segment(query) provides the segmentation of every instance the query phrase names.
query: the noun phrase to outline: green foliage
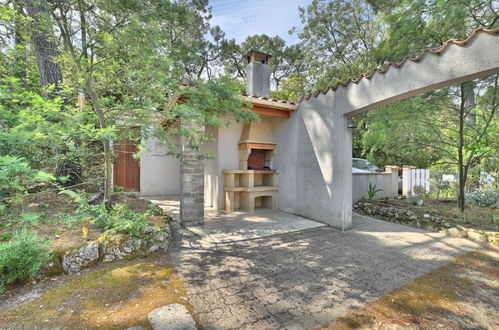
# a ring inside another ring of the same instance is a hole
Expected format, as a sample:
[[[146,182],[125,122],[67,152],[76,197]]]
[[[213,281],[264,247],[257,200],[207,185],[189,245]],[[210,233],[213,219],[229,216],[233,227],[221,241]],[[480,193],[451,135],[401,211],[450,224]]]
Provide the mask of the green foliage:
[[[497,16],[497,6],[486,0],[455,0],[439,1],[417,0],[388,1],[383,0],[369,0],[378,13],[386,24],[385,35],[376,51],[376,57],[379,62],[398,61],[408,55],[416,55],[426,48],[438,47],[447,40],[453,38],[463,40],[475,29],[480,26],[493,27],[498,25]]]
[[[292,76],[298,76],[303,74],[308,68],[308,63],[305,59],[305,55],[304,48],[299,44],[287,46],[285,42],[281,37],[277,36],[272,37],[264,34],[249,36],[239,45],[232,40],[221,43],[223,61],[225,65],[226,72],[233,76],[240,78],[244,78],[246,74],[245,69],[247,64],[246,59],[242,56],[251,50],[263,52],[272,55],[272,57],[269,62],[269,69],[271,76],[271,82],[274,88],[274,92],[284,91],[283,95],[278,94],[273,97],[289,100],[286,90],[296,92],[296,90],[289,89],[289,81],[285,87],[284,82],[290,79],[295,80]],[[306,83],[304,80],[304,84],[299,88],[298,92],[302,92]]]
[[[148,215],[160,216],[163,215],[163,210],[157,205],[153,205],[153,204],[149,206],[147,212]]]
[[[84,195],[68,190],[60,192],[71,197],[77,204],[75,215],[68,217],[73,221],[80,221],[84,219],[90,219],[90,222],[102,230],[112,233],[120,233],[132,235],[138,237],[142,237],[144,234],[144,230],[148,227],[150,212],[141,213],[131,210],[127,204],[119,204],[113,205],[109,210],[103,203],[95,205],[89,205],[86,198]]]
[[[382,191],[384,189],[380,188],[379,187],[378,189],[376,184],[373,185],[370,181],[368,188],[367,195],[368,193],[368,198],[369,200],[373,200],[378,192]]]
[[[408,200],[411,205],[415,205],[422,206],[424,203],[429,197],[430,196],[425,187],[417,185],[413,187],[413,193],[408,196]]]
[[[447,198],[456,192],[456,185],[448,181],[444,181],[443,178],[444,172],[438,171],[432,171],[431,174],[430,178],[431,177],[430,181],[432,185],[434,188],[432,192],[432,193],[436,194],[436,199],[439,201],[440,197]]]
[[[435,118],[439,110],[438,105],[431,95],[424,95],[397,102],[357,117],[358,128],[355,132],[358,136],[354,143],[359,143],[356,156],[365,158],[374,163],[396,165],[412,165],[422,168],[427,168],[444,157],[445,153],[438,149],[432,147],[431,141],[438,140],[438,135],[434,130],[426,125],[428,119]]]
[[[147,213],[139,213],[131,210],[127,204],[118,204],[112,206],[112,210],[104,217],[100,217],[95,223],[99,228],[115,233],[122,233],[132,235],[138,237],[142,237],[144,234],[144,230],[147,229],[149,216]]]
[[[24,193],[28,190],[29,186],[38,183],[46,183],[55,179],[52,175],[42,171],[32,169],[29,164],[20,157],[12,156],[0,156],[0,197],[9,196],[19,193]]]
[[[499,207],[499,189],[495,188],[496,189],[492,189],[472,192],[466,195],[466,199],[468,203],[478,206],[482,207],[497,208]]]
[[[48,262],[49,256],[49,250],[47,242],[41,242],[35,233],[23,230],[13,233],[13,239],[8,242],[0,242],[0,294],[5,285],[37,275],[42,266]]]
[[[337,0],[333,1],[319,0],[313,0],[308,6],[300,9],[301,20],[304,25],[303,29],[299,34],[306,52],[306,58],[310,65],[307,77],[312,80],[313,90],[322,89],[350,79],[357,78],[360,74],[370,72],[376,65],[372,53],[382,35],[381,22],[374,11],[362,0]]]
[[[192,148],[199,148],[205,143],[213,140],[213,136],[210,135],[209,128],[227,126],[232,124],[231,114],[237,122],[246,122],[252,120],[259,120],[259,116],[251,110],[251,104],[245,102],[239,90],[239,86],[228,75],[205,82],[200,81],[194,86],[185,88],[177,94],[178,98],[182,97],[183,101],[175,104],[170,108],[157,115],[162,117],[161,122],[173,123],[165,128],[161,125],[156,125],[154,129],[144,133],[153,135],[163,144],[168,146],[168,153],[181,158],[183,151],[178,144],[172,141],[171,136],[182,136]],[[184,118],[189,125],[177,125],[178,118]]]
[[[39,213],[24,213],[21,215],[22,219],[21,222],[23,226],[29,227],[30,226],[35,226],[39,224],[39,219],[44,217],[44,215]]]

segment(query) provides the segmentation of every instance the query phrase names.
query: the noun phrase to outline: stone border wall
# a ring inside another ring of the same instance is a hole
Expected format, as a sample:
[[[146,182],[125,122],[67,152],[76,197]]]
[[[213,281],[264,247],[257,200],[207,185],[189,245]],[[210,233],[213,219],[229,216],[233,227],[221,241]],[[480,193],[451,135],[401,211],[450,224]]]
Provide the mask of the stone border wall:
[[[64,273],[71,274],[79,272],[82,269],[96,264],[102,262],[109,262],[126,258],[131,258],[155,252],[159,250],[167,251],[170,245],[172,238],[170,225],[168,224],[157,232],[151,228],[147,230],[143,238],[139,238],[129,235],[117,234],[119,235],[111,235],[105,234],[96,240],[88,242],[82,245],[63,248],[53,248],[51,254],[51,259],[50,263],[42,268],[40,278],[58,275]]]
[[[489,231],[467,228],[449,223],[445,217],[426,214],[419,216],[410,210],[402,208],[387,206],[383,206],[368,202],[359,201],[353,204],[353,210],[360,214],[395,223],[407,225],[414,227],[432,231],[444,231],[448,234],[457,237],[465,238],[482,243],[490,243],[499,247],[499,232]]]

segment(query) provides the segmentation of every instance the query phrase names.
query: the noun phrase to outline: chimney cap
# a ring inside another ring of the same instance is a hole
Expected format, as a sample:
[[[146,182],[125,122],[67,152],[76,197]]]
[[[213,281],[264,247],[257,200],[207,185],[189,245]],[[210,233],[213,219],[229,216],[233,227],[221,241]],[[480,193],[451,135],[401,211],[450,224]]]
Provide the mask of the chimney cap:
[[[273,56],[262,52],[261,52],[253,50],[249,50],[244,56],[246,59],[248,63],[255,62],[259,62],[264,64],[268,64],[269,59]]]

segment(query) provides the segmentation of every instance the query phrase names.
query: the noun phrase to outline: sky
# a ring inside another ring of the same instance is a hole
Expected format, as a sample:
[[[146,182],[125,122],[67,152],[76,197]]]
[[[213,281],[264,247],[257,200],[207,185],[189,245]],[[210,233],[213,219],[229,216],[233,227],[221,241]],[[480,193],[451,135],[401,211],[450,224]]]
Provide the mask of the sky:
[[[235,38],[238,44],[245,40],[247,36],[258,34],[266,34],[270,36],[278,35],[285,40],[287,45],[296,44],[299,40],[296,34],[291,35],[287,34],[289,30],[294,27],[300,28],[302,26],[299,15],[298,6],[304,7],[312,1],[310,0],[209,0],[209,4],[212,8],[213,17],[211,21],[212,26],[219,25],[226,34],[226,38],[230,39]]]

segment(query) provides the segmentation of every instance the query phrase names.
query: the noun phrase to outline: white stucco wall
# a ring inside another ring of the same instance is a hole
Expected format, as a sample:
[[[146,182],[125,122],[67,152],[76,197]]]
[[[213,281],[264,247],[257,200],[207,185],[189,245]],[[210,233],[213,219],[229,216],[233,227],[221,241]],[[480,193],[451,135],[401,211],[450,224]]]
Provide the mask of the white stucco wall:
[[[217,208],[219,202],[218,197],[218,191],[220,188],[219,184],[218,165],[218,130],[214,128],[207,129],[207,133],[211,135],[215,140],[205,144],[204,149],[206,154],[213,154],[215,158],[205,158],[205,178],[204,182],[205,190],[205,207],[212,207]]]
[[[362,198],[366,198],[368,195],[369,183],[376,185],[376,189],[383,189],[377,193],[376,192],[375,198],[392,197],[398,196],[398,177],[397,172],[392,173],[390,172],[386,172],[382,173],[353,173],[352,188],[352,198],[353,202],[354,202]]]
[[[298,154],[296,149],[298,142],[298,121],[294,115],[289,119],[283,118],[273,118],[273,126],[274,132],[277,142],[277,148],[274,157],[273,168],[278,170],[278,184],[279,188],[278,195],[278,209],[291,213],[296,213],[296,193],[297,189],[296,184]]]
[[[351,167],[352,149],[351,129],[347,128],[346,118],[341,114],[333,110],[333,100],[325,95],[321,95],[300,104],[299,110],[292,114],[289,124],[290,132],[278,135],[280,148],[288,151],[279,153],[279,166],[286,164],[297,167],[293,170],[283,171],[279,178],[280,202],[283,209],[290,209],[295,213],[325,223],[342,230],[351,229],[352,179]],[[345,161],[348,167],[342,166]]]
[[[217,158],[218,174],[217,178],[218,182],[218,197],[214,204],[217,209],[225,209],[224,180],[223,170],[230,170],[239,169],[239,158],[238,143],[240,140],[242,130],[244,125],[241,123],[233,122],[233,124],[227,127],[222,127],[218,128],[218,151]]]
[[[140,185],[140,191],[142,196],[167,195],[178,195],[180,192],[180,163],[178,159],[172,156],[166,156],[167,147],[158,145],[157,140],[153,138],[145,139],[145,151],[141,158],[140,169],[141,180]],[[178,137],[176,140],[178,144]]]
[[[408,61],[400,67],[392,67],[384,74],[376,73],[369,79],[364,78],[355,83],[348,84],[311,97],[302,101],[297,112],[293,116],[293,120],[297,120],[298,129],[294,132],[298,135],[297,151],[298,151],[296,191],[283,192],[290,198],[296,193],[295,209],[297,213],[328,224],[343,230],[351,228],[352,222],[352,137],[351,130],[347,128],[347,117],[386,104],[425,92],[477,78],[499,73],[499,36],[495,33],[481,32],[464,45],[449,44],[447,48],[438,55],[429,53],[417,62]]]

